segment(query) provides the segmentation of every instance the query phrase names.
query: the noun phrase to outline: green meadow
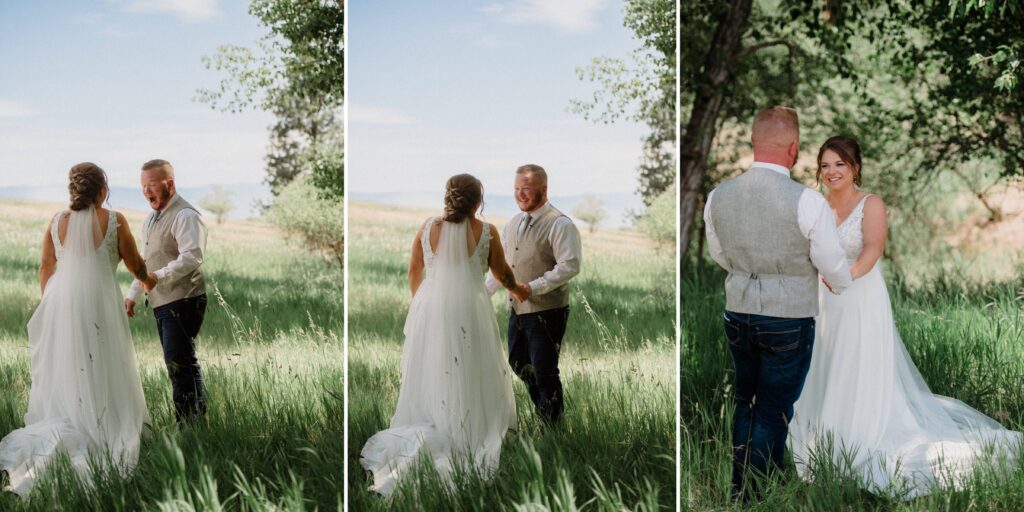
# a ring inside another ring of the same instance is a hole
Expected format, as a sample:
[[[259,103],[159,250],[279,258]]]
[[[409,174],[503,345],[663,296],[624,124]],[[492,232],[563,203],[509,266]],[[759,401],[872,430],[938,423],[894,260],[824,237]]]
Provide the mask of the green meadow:
[[[343,431],[342,274],[261,221],[227,222],[219,226],[207,217],[209,232],[205,269],[210,300],[197,349],[206,382],[208,406],[207,423],[184,429],[175,425],[169,384],[151,310],[140,306],[130,324],[141,367],[141,375],[152,424],[144,434],[139,463],[130,477],[100,476],[90,492],[59,463],[52,466],[26,502],[10,492],[0,494],[1,510],[338,510],[343,500]],[[2,200],[0,209],[0,436],[22,426],[30,385],[28,340],[25,326],[40,299],[37,272],[42,237],[48,221],[63,205]],[[137,238],[144,214],[125,212]],[[117,275],[124,292],[131,279],[122,266]]]
[[[614,231],[582,232],[584,257],[582,272],[572,282],[569,325],[559,360],[567,404],[559,429],[543,431],[522,382],[514,380],[518,417],[517,431],[507,435],[497,473],[488,481],[470,473],[459,477],[455,491],[446,491],[427,462],[407,477],[389,499],[367,491],[372,477],[359,466],[358,455],[367,438],[388,426],[396,402],[401,378],[399,367],[403,342],[402,330],[410,299],[406,278],[411,243],[422,221],[436,212],[354,203],[349,204],[348,437],[348,502],[351,510],[673,510],[676,502],[675,420],[676,374],[674,252],[658,249],[637,233]],[[500,296],[495,295],[495,313],[504,340],[508,314]],[[501,227],[505,219],[484,219]]]
[[[913,360],[933,393],[957,398],[1016,431],[1024,430],[1024,301],[1020,280],[973,286],[954,277],[933,279],[927,284],[913,287],[893,272],[889,288],[897,329]],[[684,273],[681,289],[682,348],[681,353],[681,505],[683,510],[740,510],[730,501],[732,396],[733,369],[722,322],[725,273],[705,260],[703,270]],[[845,510],[912,511],[959,510],[1004,511],[1024,510],[1024,461],[1016,460],[1006,472],[993,467],[978,467],[962,490],[936,489],[929,495],[908,501],[876,496],[862,489],[854,478],[844,477],[844,468],[827,460],[812,461],[813,483],[799,479],[791,462],[783,478],[770,482],[762,499],[749,508],[763,511],[796,510],[829,511]]]

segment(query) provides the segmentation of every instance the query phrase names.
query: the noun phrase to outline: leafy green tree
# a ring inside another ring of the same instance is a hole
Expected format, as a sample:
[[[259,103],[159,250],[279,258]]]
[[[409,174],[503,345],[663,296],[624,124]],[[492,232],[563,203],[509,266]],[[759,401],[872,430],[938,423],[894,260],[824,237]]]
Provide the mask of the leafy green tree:
[[[317,174],[315,181],[322,194],[340,198],[344,193],[342,160],[334,156],[343,153],[342,139],[344,88],[343,3],[337,0],[252,0],[249,11],[269,32],[252,47],[222,45],[214,55],[203,58],[206,68],[226,73],[217,89],[201,89],[198,93],[199,100],[223,111],[236,112],[254,108],[273,113],[277,120],[270,130],[270,142],[267,157],[267,181],[276,195],[297,176],[307,173]]]
[[[572,212],[574,216],[587,224],[590,233],[596,232],[598,225],[606,218],[607,213],[601,200],[592,195],[587,195],[583,200],[573,208]]]
[[[935,205],[926,194],[949,194],[949,178],[957,181],[990,212],[991,220],[999,219],[999,212],[986,203],[986,191],[992,188],[990,169],[1005,177],[1023,173],[1024,139],[1021,134],[1022,89],[1006,76],[1006,69],[1020,69],[1005,56],[1024,41],[1024,24],[1011,22],[1017,1],[1005,2],[1005,10],[959,10],[953,1],[911,5],[897,0],[826,2],[797,0],[765,1],[734,0],[729,2],[683,2],[681,14],[682,32],[680,68],[682,104],[680,238],[682,255],[691,247],[705,194],[722,179],[736,171],[740,154],[749,154],[749,124],[758,109],[774,104],[786,104],[800,110],[805,156],[813,156],[816,145],[829,135],[846,134],[860,139],[871,188],[884,194],[897,219],[907,220]],[[797,177],[813,176],[813,168],[797,168]]]
[[[642,43],[641,47],[633,52],[628,60],[603,57],[594,58],[589,66],[576,69],[579,79],[598,83],[600,87],[589,101],[573,100],[570,109],[595,122],[611,123],[623,118],[646,123],[650,131],[644,140],[644,157],[639,169],[639,190],[647,204],[671,184],[675,175],[676,114],[675,109],[676,86],[675,75],[676,61],[675,0],[625,0],[624,25],[633,32]]]
[[[309,250],[321,254],[326,262],[342,267],[344,260],[344,242],[343,217],[338,212],[343,211],[342,198],[324,197],[314,185],[310,176],[301,176],[282,189],[270,207],[267,215],[271,222],[291,238],[299,238]]]
[[[227,215],[234,209],[234,203],[229,192],[219,185],[215,185],[211,188],[210,192],[199,199],[199,206],[213,214],[217,224],[222,224]]]
[[[672,247],[675,242],[677,226],[677,208],[675,188],[673,183],[647,206],[645,213],[638,220],[638,227],[648,238],[657,244],[659,248]]]

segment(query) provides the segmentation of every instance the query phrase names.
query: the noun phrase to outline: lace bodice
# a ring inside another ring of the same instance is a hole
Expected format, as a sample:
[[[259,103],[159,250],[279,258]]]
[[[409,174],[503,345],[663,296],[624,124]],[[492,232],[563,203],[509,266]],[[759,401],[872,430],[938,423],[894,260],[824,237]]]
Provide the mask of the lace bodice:
[[[862,222],[864,215],[863,211],[866,201],[870,195],[863,197],[850,214],[837,228],[840,244],[844,251],[848,262],[853,263],[864,249],[864,240],[862,226]]]
[[[119,225],[117,221],[117,213],[109,209],[108,224],[106,232],[97,249],[100,257],[110,262],[112,271],[115,271],[120,258],[117,240],[117,229]],[[59,234],[59,222],[62,217],[71,214],[67,211],[62,211],[55,216],[51,225],[51,235],[55,250],[55,254],[58,264],[63,257],[64,253],[64,248],[60,241]]]
[[[488,260],[489,252],[488,248],[491,236],[489,223],[484,222],[480,240],[474,248],[473,252],[469,256],[469,263],[475,266],[474,271],[480,274],[484,274],[489,268]],[[428,220],[426,227],[421,237],[421,243],[423,250],[425,267],[429,269],[433,266],[436,256],[430,245],[430,232],[431,228],[435,223],[442,222],[440,217],[435,217]],[[467,237],[471,234],[469,222],[465,221],[457,226],[463,226],[467,231]]]

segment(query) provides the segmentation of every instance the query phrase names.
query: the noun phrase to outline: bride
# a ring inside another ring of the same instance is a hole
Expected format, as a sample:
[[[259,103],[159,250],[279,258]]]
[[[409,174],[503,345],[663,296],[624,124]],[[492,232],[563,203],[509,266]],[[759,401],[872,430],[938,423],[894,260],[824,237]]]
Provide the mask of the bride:
[[[0,441],[0,469],[9,472],[9,490],[25,497],[51,460],[64,453],[86,487],[92,480],[92,468],[113,469],[125,477],[137,463],[142,426],[148,419],[133,342],[122,306],[123,298],[114,276],[117,265],[122,258],[131,273],[142,281],[150,279],[124,215],[101,207],[109,193],[105,172],[91,162],[74,165],[69,174],[70,210],[58,213],[48,226],[44,238],[39,276],[42,299],[27,325],[31,359],[31,386],[24,428],[14,430]]]
[[[895,325],[879,259],[883,251],[888,226],[884,204],[879,197],[861,191],[861,156],[858,142],[848,137],[832,137],[821,147],[818,157],[818,176],[829,189],[828,200],[836,216],[840,241],[851,265],[854,283],[841,295],[825,293],[825,282],[819,288],[822,305],[810,368],[802,394],[795,407],[790,440],[800,476],[811,479],[815,461],[826,458],[840,464],[872,492],[908,499],[929,493],[936,485],[959,487],[970,474],[973,467],[998,460],[999,456],[1014,457],[1022,434],[1005,429],[995,421],[957,399],[932,394],[901,341]]]
[[[454,472],[468,467],[486,478],[497,468],[503,438],[516,419],[510,368],[505,357],[493,308],[484,285],[484,275],[488,268],[503,286],[516,294],[517,286],[513,272],[507,265],[497,229],[474,216],[482,203],[483,191],[480,181],[467,173],[450,177],[446,186],[444,216],[427,219],[415,237],[409,268],[409,285],[413,295],[404,329],[405,341],[401,366],[402,378],[396,409],[389,428],[370,437],[361,451],[360,462],[373,476],[372,490],[387,496],[392,493],[402,475],[424,455],[429,458],[446,484],[452,486]]]

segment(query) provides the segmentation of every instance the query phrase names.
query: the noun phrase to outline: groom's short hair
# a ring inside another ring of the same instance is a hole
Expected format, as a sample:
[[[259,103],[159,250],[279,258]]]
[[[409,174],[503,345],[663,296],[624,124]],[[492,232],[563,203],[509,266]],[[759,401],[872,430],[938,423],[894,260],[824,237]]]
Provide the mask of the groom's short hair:
[[[166,178],[173,178],[173,166],[168,161],[161,159],[155,159],[148,161],[142,165],[142,171],[153,170],[158,170],[162,171]]]
[[[539,179],[541,185],[546,185],[548,180],[546,172],[543,167],[535,164],[526,164],[517,168],[516,173],[518,175],[529,173]]]
[[[791,108],[782,106],[773,106],[760,111],[755,118],[752,130],[752,143],[757,144],[765,143],[771,145],[788,145],[794,138],[799,138],[799,121],[797,111]]]

